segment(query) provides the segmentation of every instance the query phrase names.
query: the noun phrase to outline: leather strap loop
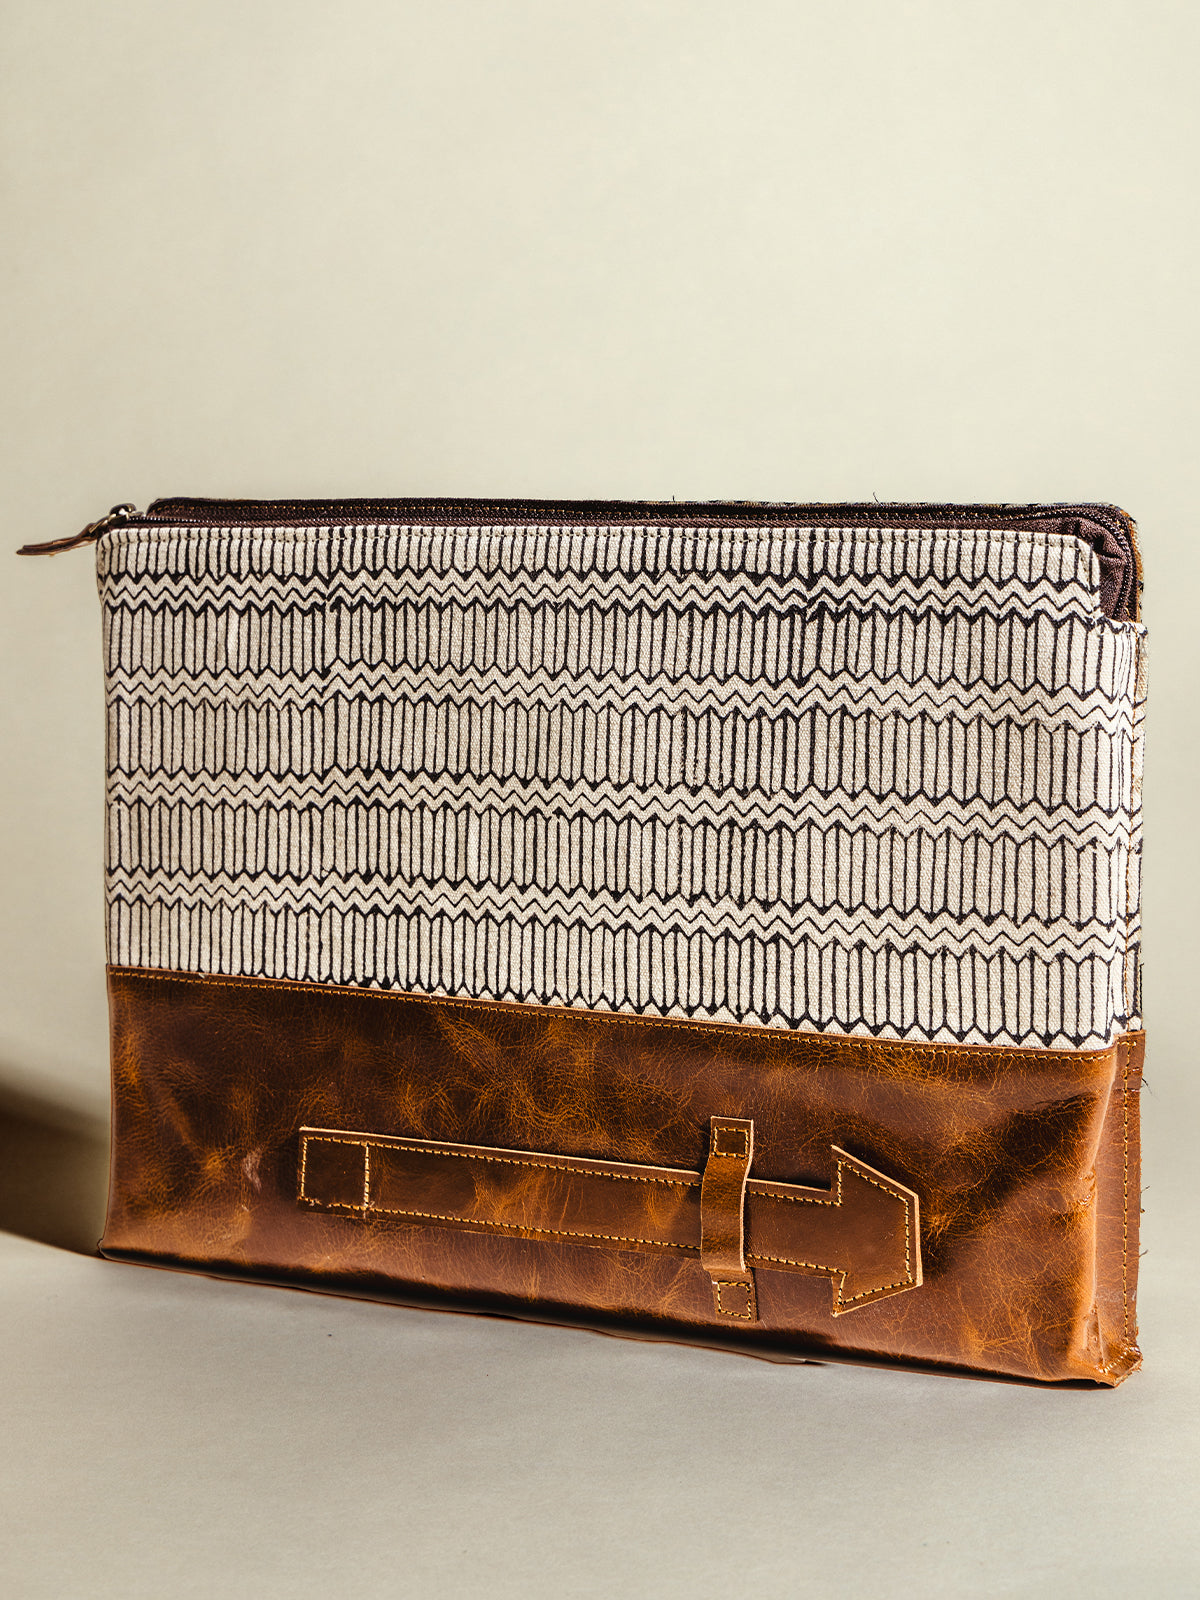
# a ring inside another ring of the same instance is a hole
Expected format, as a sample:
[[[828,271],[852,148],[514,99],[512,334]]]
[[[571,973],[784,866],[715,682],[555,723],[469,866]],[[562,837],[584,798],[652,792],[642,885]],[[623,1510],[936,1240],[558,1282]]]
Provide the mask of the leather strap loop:
[[[751,1321],[758,1320],[754,1276],[747,1266],[745,1256],[745,1193],[753,1152],[753,1124],[751,1120],[716,1117],[711,1118],[709,1153],[701,1183],[701,1265],[711,1278],[717,1317]]]
[[[711,1140],[705,1171],[335,1129],[300,1128],[297,1202],[308,1209],[371,1223],[470,1230],[521,1239],[625,1252],[631,1250],[701,1256],[701,1197],[704,1192],[705,1275],[712,1286],[715,1318],[755,1321],[756,1282],[749,1269],[827,1274],[831,1279],[833,1317],[921,1285],[919,1202],[914,1192],[834,1145],[830,1149],[835,1173],[831,1190],[743,1177],[752,1156],[753,1124],[726,1117]]]

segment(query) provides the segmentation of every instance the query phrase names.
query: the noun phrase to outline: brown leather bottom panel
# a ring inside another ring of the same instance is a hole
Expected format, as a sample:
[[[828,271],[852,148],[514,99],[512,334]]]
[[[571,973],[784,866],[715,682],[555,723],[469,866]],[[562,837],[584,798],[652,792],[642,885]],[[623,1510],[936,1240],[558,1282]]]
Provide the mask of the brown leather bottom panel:
[[[934,1046],[258,980],[111,969],[114,1103],[113,1167],[104,1254],[327,1290],[590,1325],[637,1335],[735,1346],[751,1353],[896,1361],[1038,1380],[1118,1382],[1138,1365],[1135,1307],[1139,1181],[1137,1104],[1144,1036],[1129,1034],[1101,1052]]]

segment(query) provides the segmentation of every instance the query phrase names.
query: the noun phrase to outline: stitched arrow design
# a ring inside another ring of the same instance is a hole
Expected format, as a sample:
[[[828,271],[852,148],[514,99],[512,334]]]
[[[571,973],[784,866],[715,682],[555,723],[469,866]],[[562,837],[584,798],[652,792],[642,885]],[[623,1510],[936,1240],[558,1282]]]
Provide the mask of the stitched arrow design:
[[[592,1160],[531,1151],[502,1149],[306,1127],[300,1131],[298,1203],[309,1208],[374,1220],[458,1228],[576,1246],[700,1255],[700,1199],[702,1176],[698,1171]],[[751,1179],[746,1186],[746,1263],[755,1269],[821,1274],[830,1277],[835,1317],[922,1283],[917,1193],[834,1146],[834,1180],[830,1190]]]

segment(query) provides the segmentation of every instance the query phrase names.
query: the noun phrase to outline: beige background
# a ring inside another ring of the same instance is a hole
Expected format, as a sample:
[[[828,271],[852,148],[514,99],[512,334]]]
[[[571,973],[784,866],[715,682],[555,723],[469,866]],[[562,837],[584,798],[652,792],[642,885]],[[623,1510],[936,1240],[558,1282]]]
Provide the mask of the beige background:
[[[106,1063],[101,905],[102,726],[97,610],[89,555],[1,565],[0,1181],[0,1588],[13,1597],[275,1595],[1191,1595],[1199,1590],[1194,1157],[1197,1110],[1197,695],[1200,664],[1196,259],[1200,13],[1191,1],[871,0],[841,7],[798,0],[171,1],[9,0],[0,110],[5,148],[2,531],[6,546],[70,533],[115,502],[171,494],[457,494],[1118,501],[1143,531],[1153,663],[1146,806],[1146,993],[1150,1035],[1143,1322],[1148,1368],[1117,1393],[1059,1392],[831,1367],[794,1368],[477,1319],[404,1312],[117,1267],[85,1258],[103,1212]]]

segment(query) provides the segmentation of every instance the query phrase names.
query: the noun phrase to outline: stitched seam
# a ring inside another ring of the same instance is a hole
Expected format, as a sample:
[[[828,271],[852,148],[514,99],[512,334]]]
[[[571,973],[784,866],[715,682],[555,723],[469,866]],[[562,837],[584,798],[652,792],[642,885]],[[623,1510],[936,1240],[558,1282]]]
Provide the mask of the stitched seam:
[[[822,1264],[763,1254],[754,1254],[747,1252],[746,1257],[747,1264],[768,1262],[808,1269],[815,1272],[836,1275],[844,1275],[839,1267],[832,1266],[828,1263]]]
[[[905,1278],[894,1283],[870,1288],[852,1296],[838,1296],[842,1304],[850,1304],[889,1289],[912,1285],[914,1281],[911,1257],[912,1217],[909,1198],[893,1186],[873,1177],[856,1167],[852,1169],[857,1177],[871,1184],[903,1204],[905,1213]],[[767,1191],[774,1198],[787,1203],[799,1203],[837,1205],[841,1204],[842,1175],[846,1164],[838,1160],[836,1188],[827,1198],[819,1196],[794,1196]],[[845,1274],[843,1269],[773,1256],[747,1256],[747,1259],[763,1260],[828,1272]]]
[[[373,1204],[368,1208],[371,1213],[455,1223],[469,1227],[505,1229],[520,1233],[536,1234],[551,1239],[595,1239],[611,1242],[643,1246],[692,1254],[699,1254],[694,1248],[664,1241],[580,1231],[543,1229],[520,1223],[507,1223],[483,1219],[394,1208],[388,1208]],[[362,1207],[347,1207],[343,1209],[362,1211]]]
[[[836,1206],[838,1202],[834,1194],[790,1195],[774,1189],[752,1188],[748,1182],[747,1189],[748,1195],[773,1198],[786,1203],[809,1204]],[[751,1184],[762,1180],[750,1180]]]
[[[1123,1338],[1128,1342],[1129,1334],[1128,1274],[1128,1226],[1129,1122],[1128,1081],[1129,1051],[1126,1046],[1123,1051],[1122,1094],[1123,1134],[1123,1240],[1122,1263],[1123,1313],[1122,1330]]]
[[[842,1303],[848,1305],[879,1294],[887,1290],[902,1287],[908,1287],[912,1285],[912,1279],[911,1272],[906,1264],[907,1276],[891,1284],[875,1286],[852,1296],[839,1296]]]
[[[306,1143],[313,1143],[320,1142],[345,1145],[363,1145],[366,1141],[361,1138],[347,1138],[334,1135],[318,1134],[305,1134]]]
[[[1130,780],[1130,832],[1125,884],[1124,928],[1125,934],[1122,974],[1122,1004],[1127,1021],[1133,1014],[1133,1000],[1136,989],[1136,975],[1131,975],[1129,968],[1132,926],[1132,886],[1134,855],[1134,821],[1141,808],[1139,798],[1133,793],[1137,777],[1139,692],[1141,679],[1142,642],[1139,637],[1135,642],[1133,668],[1134,681],[1131,703]]]
[[[948,1050],[956,1060],[988,1060],[1001,1056],[1040,1060],[1049,1055],[1060,1056],[1084,1065],[1102,1061],[1111,1054],[1115,1044],[1089,1053],[1058,1049],[999,1046],[965,1046],[921,1040],[867,1039],[852,1035],[833,1036],[800,1030],[731,1023],[696,1024],[669,1017],[639,1017],[620,1012],[598,1012],[589,1008],[551,1007],[534,1002],[496,1002],[399,991],[351,987],[304,980],[277,982],[256,978],[224,979],[201,973],[116,966],[110,972],[151,981],[190,982],[237,989],[330,994],[349,999],[361,998],[397,1001],[473,1011],[492,1011],[510,1015],[523,1011],[546,1012],[644,1028],[669,1028],[743,1039],[752,1037],[779,1044],[802,1040],[824,1048],[890,1049],[897,1051]]]
[[[455,1223],[470,1228],[510,1229],[514,1232],[537,1235],[551,1240],[576,1238],[593,1239],[644,1246],[697,1256],[701,1253],[695,1247],[629,1237],[577,1231],[541,1229],[523,1224],[508,1224],[473,1218],[384,1207],[375,1204],[365,1207],[343,1202],[325,1201],[301,1194],[300,1199],[314,1209],[340,1210],[360,1216],[366,1211],[371,1213]],[[842,1270],[835,1266],[770,1255],[747,1253],[747,1265],[774,1264],[806,1269],[816,1273],[844,1277]],[[892,1289],[911,1286],[911,1276],[893,1283],[874,1287],[852,1297],[838,1296],[842,1304],[852,1304],[861,1299]]]
[[[1140,810],[1140,798],[1134,794],[1137,772],[1138,745],[1136,725],[1139,713],[1138,699],[1141,686],[1142,640],[1139,636],[1135,645],[1130,761],[1131,791],[1130,839],[1126,873],[1125,944],[1122,979],[1123,983],[1122,1003],[1128,1020],[1133,1008],[1133,998],[1136,993],[1136,973],[1131,974],[1129,967],[1132,927],[1132,887],[1134,852],[1134,821]],[[1129,1344],[1128,1244],[1129,1193],[1129,1112],[1128,1079],[1130,1050],[1127,1043],[1120,1045],[1122,1064],[1122,1338],[1125,1347]],[[1109,1371],[1114,1363],[1105,1363],[1102,1370]],[[1128,1354],[1123,1350],[1122,1359]]]
[[[671,1179],[613,1172],[602,1168],[560,1165],[552,1161],[541,1161],[479,1153],[470,1153],[439,1146],[420,1147],[385,1143],[378,1140],[355,1139],[323,1134],[305,1135],[305,1149],[302,1156],[301,1182],[302,1186],[308,1144],[321,1142],[357,1146],[372,1145],[379,1150],[394,1149],[414,1155],[438,1155],[452,1158],[484,1161],[543,1168],[557,1172],[576,1173],[633,1182],[658,1183],[675,1187],[701,1187],[702,1175],[687,1179]],[[771,1198],[787,1203],[827,1205],[838,1205],[839,1199],[836,1192],[792,1195],[773,1188],[753,1189],[748,1185],[748,1193]],[[899,1200],[905,1207],[907,1228],[909,1201],[903,1193],[855,1169],[856,1175]]]
[[[856,1168],[855,1175],[898,1200],[904,1205],[905,1217],[904,1237],[905,1241],[905,1278],[899,1282],[911,1285],[913,1281],[911,1258],[911,1212],[909,1199],[894,1187]],[[895,1288],[900,1284],[890,1284],[862,1291],[856,1295],[845,1298],[844,1303],[851,1304],[856,1301],[881,1292],[881,1288]],[[841,1194],[843,1163],[839,1162],[837,1176],[838,1180],[837,1187],[839,1199]]]
[[[770,1263],[808,1269],[814,1272],[844,1278],[844,1271],[839,1267],[768,1255],[748,1254],[746,1260],[748,1264]],[[839,1302],[844,1305],[850,1305],[859,1300],[880,1294],[887,1290],[913,1286],[911,1274],[907,1277],[890,1284],[875,1286],[854,1296],[839,1296]]]
[[[368,1211],[390,1215],[419,1217],[424,1219],[458,1222],[471,1227],[515,1228],[549,1238],[589,1238],[651,1246],[692,1254],[700,1254],[696,1247],[603,1234],[544,1229],[518,1224],[506,1224],[477,1219],[384,1207],[368,1202],[358,1205],[348,1203],[322,1200],[308,1195],[304,1191],[308,1144],[321,1142],[362,1147],[365,1141],[323,1136],[306,1136],[302,1149],[299,1199],[314,1207],[324,1209],[336,1209],[357,1213]],[[910,1213],[908,1201],[894,1190],[875,1181],[875,1186],[901,1200],[905,1204],[906,1222],[905,1232],[906,1248],[906,1278],[895,1283],[871,1288],[853,1296],[840,1297],[843,1304],[852,1304],[859,1300],[883,1291],[911,1284],[912,1280],[909,1240],[910,1232]],[[747,1262],[780,1264],[844,1277],[844,1270],[828,1263],[822,1264],[771,1255],[747,1253]],[[774,1194],[775,1198],[803,1203],[832,1204],[834,1200],[816,1197],[809,1203],[805,1198]],[[499,1159],[515,1165],[546,1166],[550,1164],[533,1162],[523,1163],[506,1158],[472,1157],[466,1159]],[[457,1152],[439,1150],[427,1152],[445,1155],[457,1155]],[[671,1182],[664,1180],[634,1178],[629,1181]],[[615,1175],[594,1171],[594,1175],[607,1177]],[[550,1170],[585,1170],[556,1168]],[[404,1148],[382,1146],[379,1148]],[[858,1173],[861,1178],[867,1175]]]
[[[750,1129],[733,1125],[724,1119],[713,1117],[711,1126],[709,1154],[713,1158],[722,1158],[748,1162],[750,1157],[750,1142],[752,1135]],[[722,1148],[722,1141],[726,1139],[737,1139],[738,1145],[737,1149]]]
[[[348,1139],[322,1136],[304,1135],[301,1140],[301,1157],[298,1190],[298,1199],[319,1206],[329,1205],[361,1212],[369,1207],[370,1163],[369,1145],[362,1139]],[[341,1202],[323,1201],[306,1194],[306,1181],[308,1148],[311,1143],[325,1143],[345,1145],[364,1149],[364,1199],[360,1204],[352,1205]]]
[[[1102,1363],[1101,1370],[1108,1374],[1127,1360],[1129,1340],[1128,1267],[1128,1148],[1129,1136],[1128,1091],[1129,1053],[1127,1046],[1122,1046],[1122,1084],[1121,1088],[1123,1131],[1122,1273],[1122,1338],[1125,1348],[1112,1360]]]
[[[247,523],[173,524],[105,535],[114,548],[128,549],[182,540],[197,543],[218,533],[240,542],[272,536],[277,542],[299,543],[324,537],[342,543],[365,537],[380,539],[403,533],[460,540],[486,535],[510,538],[522,544],[574,534],[617,543],[632,533],[678,539],[695,544],[757,545],[763,543],[886,543],[922,536],[965,544],[1019,543],[1048,544],[1050,536],[1033,531],[980,527],[877,525],[812,524],[784,519],[764,525],[761,533],[741,524],[695,519],[693,523],[665,524],[648,517],[641,523],[588,523],[487,521],[465,524],[412,521],[395,523],[332,521],[326,524],[251,524]],[[132,575],[105,571],[110,582]],[[1067,581],[1083,588],[1079,577]],[[718,580],[723,574],[701,574]]]
[[[713,1283],[716,1294],[716,1301],[718,1314],[743,1320],[754,1320],[753,1297],[753,1291],[744,1283],[737,1280],[719,1280],[713,1279]],[[721,1304],[721,1289],[738,1287],[747,1293],[747,1310],[742,1312],[727,1310]]]
[[[699,1187],[701,1179],[672,1179],[611,1172],[600,1168],[561,1165],[552,1161],[525,1160],[521,1158],[471,1153],[434,1146],[416,1148],[412,1146],[386,1144],[378,1141],[371,1141],[378,1150],[394,1149],[406,1154],[443,1156],[451,1158],[539,1168],[562,1173],[572,1173],[644,1183],[656,1183],[674,1187]],[[323,1135],[312,1135],[307,1138],[312,1142],[359,1145],[370,1144],[362,1139],[345,1139]]]

